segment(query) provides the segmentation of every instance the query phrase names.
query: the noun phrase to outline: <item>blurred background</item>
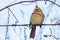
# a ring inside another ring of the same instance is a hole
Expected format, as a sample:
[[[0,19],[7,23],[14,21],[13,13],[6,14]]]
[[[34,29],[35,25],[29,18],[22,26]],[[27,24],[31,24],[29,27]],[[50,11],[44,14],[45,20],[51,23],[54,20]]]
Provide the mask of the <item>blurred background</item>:
[[[38,6],[43,12],[45,16],[43,24],[60,24],[60,1],[58,0],[49,0],[53,2],[51,2],[44,0],[0,0],[0,11],[1,9],[0,14],[0,25],[7,25],[20,24],[18,25],[26,24],[30,24],[30,19],[34,9],[37,4]],[[42,28],[39,28],[39,26],[37,26],[36,31],[36,35],[34,39],[30,38],[30,32],[31,30],[28,25],[26,26],[0,26],[0,40],[60,40],[60,35],[59,37],[60,33],[60,25],[42,25]],[[19,3],[17,2],[21,2],[22,1],[29,1],[31,2],[25,2]],[[14,3],[18,3],[18,4],[11,6],[8,5],[16,4]],[[30,1],[34,1],[35,2],[32,2]],[[56,6],[56,4],[57,4],[57,5]],[[6,7],[7,6],[9,7]],[[6,9],[3,9],[4,8]],[[2,9],[4,10],[1,10]]]

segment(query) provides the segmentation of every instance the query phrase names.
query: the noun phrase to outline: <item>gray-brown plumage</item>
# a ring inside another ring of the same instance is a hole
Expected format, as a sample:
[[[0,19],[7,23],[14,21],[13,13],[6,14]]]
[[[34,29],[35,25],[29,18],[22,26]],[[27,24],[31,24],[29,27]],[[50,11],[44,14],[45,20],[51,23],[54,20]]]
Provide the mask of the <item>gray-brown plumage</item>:
[[[33,13],[32,14],[31,18],[30,23],[32,30],[31,28],[30,38],[34,38],[35,37],[36,25],[34,24],[40,24],[40,28],[41,28],[41,24],[42,24],[44,19],[44,15],[41,9],[36,5],[36,6]]]

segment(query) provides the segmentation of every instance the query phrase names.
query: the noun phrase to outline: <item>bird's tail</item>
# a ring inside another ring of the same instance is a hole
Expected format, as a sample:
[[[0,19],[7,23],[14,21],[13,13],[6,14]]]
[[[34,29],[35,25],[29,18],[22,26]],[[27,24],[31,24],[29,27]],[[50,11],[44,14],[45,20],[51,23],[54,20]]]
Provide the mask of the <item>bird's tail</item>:
[[[35,37],[36,25],[33,25],[32,28],[30,35],[30,38],[34,38]]]

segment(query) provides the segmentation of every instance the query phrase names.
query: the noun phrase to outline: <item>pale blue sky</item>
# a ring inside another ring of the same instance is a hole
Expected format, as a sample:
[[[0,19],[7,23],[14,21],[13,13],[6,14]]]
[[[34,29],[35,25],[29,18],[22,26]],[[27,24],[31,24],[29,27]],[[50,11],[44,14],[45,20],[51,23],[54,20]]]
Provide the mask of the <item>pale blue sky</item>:
[[[36,5],[36,3],[34,2],[33,3],[30,3],[30,5],[26,5],[25,7],[24,5],[18,4],[11,7],[9,7],[14,14],[16,16],[17,20],[15,18],[12,13],[9,11],[9,14],[8,14],[8,9],[5,9],[6,10],[0,11],[0,24],[4,24],[7,25],[7,19],[9,17],[9,24],[15,24],[16,21],[18,20],[17,24],[29,24],[30,23],[30,17],[31,17],[31,15],[33,13],[33,11]],[[24,36],[25,34],[24,34],[24,30],[26,31],[26,37],[27,37],[27,40],[40,40],[40,34],[42,36],[42,40],[55,40],[55,38],[53,39],[53,37],[48,37],[48,38],[43,37],[43,35],[48,34],[48,35],[51,34],[49,28],[52,28],[53,34],[55,33],[55,35],[60,38],[60,36],[59,35],[60,35],[60,31],[58,31],[58,33],[57,33],[57,30],[59,30],[58,28],[59,28],[59,26],[42,26],[42,29],[40,29],[39,27],[36,28],[37,30],[36,30],[36,35],[34,39],[31,39],[29,38],[30,30],[31,30],[29,27],[25,27],[26,29],[24,29],[24,26],[19,27],[18,26],[16,28],[11,26],[11,27],[9,26],[9,28],[8,28],[8,35],[10,39],[9,40],[24,40],[25,38]],[[40,7],[44,14],[45,15],[44,22],[43,23],[45,23],[45,24],[51,24],[51,18],[53,21],[52,23],[54,24],[54,23],[56,23],[56,21],[60,20],[60,7],[59,7],[53,4],[53,5],[50,5],[51,3],[50,2],[47,2],[47,4],[45,5],[45,2],[44,1],[37,1],[37,5],[38,5],[38,7]],[[0,0],[0,9],[4,8],[5,6],[15,3],[15,2],[23,1],[23,0],[3,0],[2,1]],[[0,28],[0,33],[1,35],[0,35],[0,40],[5,40],[5,35],[6,35],[6,27],[2,27]],[[59,5],[60,1],[58,0],[55,2],[58,3]],[[42,31],[42,34],[41,34],[41,31]],[[49,15],[48,17],[47,15]],[[9,16],[9,15],[11,15]],[[56,27],[58,27],[56,28]],[[14,30],[16,30],[14,31]],[[59,33],[59,35],[58,34]],[[50,6],[49,5],[50,5]],[[48,6],[49,6],[49,7]],[[14,28],[15,28],[15,29]],[[54,28],[55,28],[55,29]],[[40,33],[39,33],[40,32]],[[23,38],[22,38],[23,37]]]

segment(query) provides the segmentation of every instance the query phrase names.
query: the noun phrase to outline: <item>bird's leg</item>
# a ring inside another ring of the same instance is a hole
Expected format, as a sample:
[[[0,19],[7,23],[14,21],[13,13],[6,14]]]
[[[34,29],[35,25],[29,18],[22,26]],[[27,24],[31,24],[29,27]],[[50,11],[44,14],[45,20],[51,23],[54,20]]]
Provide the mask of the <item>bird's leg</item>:
[[[29,28],[33,28],[31,26],[31,22],[30,21]]]
[[[40,28],[43,28],[41,26],[43,25],[40,24]]]

